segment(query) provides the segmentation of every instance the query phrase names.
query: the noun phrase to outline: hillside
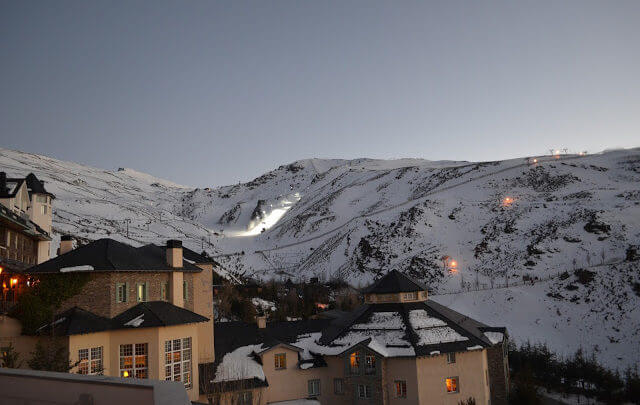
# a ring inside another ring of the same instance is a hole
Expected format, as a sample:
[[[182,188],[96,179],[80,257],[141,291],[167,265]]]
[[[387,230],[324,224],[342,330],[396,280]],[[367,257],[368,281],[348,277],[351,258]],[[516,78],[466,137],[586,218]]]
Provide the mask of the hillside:
[[[544,157],[477,163],[412,159],[390,160],[304,160],[285,165],[244,184],[207,189],[189,189],[129,169],[107,171],[30,154],[0,149],[0,166],[11,175],[32,172],[47,182],[47,188],[57,196],[54,207],[55,231],[89,239],[107,236],[137,244],[180,238],[191,248],[206,250],[233,271],[258,278],[341,277],[356,285],[366,284],[382,272],[397,268],[428,283],[434,299],[488,323],[508,326],[515,340],[547,341],[556,350],[567,353],[581,346],[596,350],[598,357],[613,368],[640,362],[640,321],[640,275],[638,261],[629,261],[640,242],[640,149],[612,151],[595,155]],[[441,258],[446,255],[459,263],[455,272],[445,271]]]

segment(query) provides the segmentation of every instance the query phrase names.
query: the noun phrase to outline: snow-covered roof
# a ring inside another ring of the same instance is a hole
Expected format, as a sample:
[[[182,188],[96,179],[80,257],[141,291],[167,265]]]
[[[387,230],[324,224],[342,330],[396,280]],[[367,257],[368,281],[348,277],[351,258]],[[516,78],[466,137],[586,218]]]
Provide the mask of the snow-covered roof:
[[[263,381],[265,380],[265,376],[261,364],[256,361],[256,353],[264,350],[263,344],[254,345],[242,346],[225,355],[221,362],[216,369],[215,377],[211,382],[217,382],[241,380],[256,378]]]

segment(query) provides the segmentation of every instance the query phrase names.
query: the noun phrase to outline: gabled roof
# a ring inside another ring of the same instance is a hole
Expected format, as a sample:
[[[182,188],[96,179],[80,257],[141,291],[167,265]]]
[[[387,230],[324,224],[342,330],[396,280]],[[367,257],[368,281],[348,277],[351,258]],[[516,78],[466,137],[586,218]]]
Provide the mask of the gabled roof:
[[[44,325],[37,330],[38,333],[43,335],[50,334],[52,326],[56,336],[63,336],[101,332],[111,328],[111,320],[97,315],[77,307],[74,307],[57,315],[52,323]]]
[[[55,198],[55,196],[51,193],[46,190],[42,181],[41,181],[31,172],[25,179],[29,193],[29,195],[34,193],[39,194],[45,194]]]
[[[110,330],[127,329],[135,329],[151,327],[161,327],[209,321],[206,317],[164,301],[142,302],[111,319],[100,316],[80,308],[74,307],[55,316],[54,321],[42,326],[37,330],[38,334],[50,334],[52,326],[55,335],[60,336],[94,333]]]
[[[178,307],[168,302],[162,301],[150,301],[141,303],[123,312],[112,319],[111,329],[133,329],[151,327],[158,327],[194,323],[205,322],[209,319],[196,313],[183,308]]]
[[[137,248],[109,238],[97,240],[30,268],[29,272],[34,274],[49,273],[58,273],[76,270],[81,268],[85,271],[103,272],[108,271],[143,271],[162,272],[166,271],[199,272],[203,269],[185,261],[182,268],[174,268],[167,265],[165,249],[154,245],[148,245]]]
[[[423,291],[427,290],[426,286],[415,280],[396,270],[392,270],[373,284],[364,290],[365,293],[380,294]]]
[[[42,182],[32,173],[31,173],[24,178],[7,178],[5,172],[0,172],[0,198],[13,198],[24,182],[26,182],[27,189],[30,197],[33,193],[46,194],[55,199],[54,195],[46,190]]]

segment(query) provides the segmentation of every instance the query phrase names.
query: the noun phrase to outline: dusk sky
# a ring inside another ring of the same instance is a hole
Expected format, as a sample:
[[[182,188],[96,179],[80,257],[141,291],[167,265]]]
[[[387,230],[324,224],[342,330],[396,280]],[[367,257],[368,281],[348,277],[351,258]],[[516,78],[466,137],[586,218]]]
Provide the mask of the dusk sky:
[[[214,186],[249,180],[279,165],[306,158],[383,158],[416,157],[437,160],[492,160],[546,153],[549,148],[596,151],[607,148],[640,146],[640,1],[507,1],[503,2],[451,1],[432,2],[350,1],[82,1],[1,1],[0,6],[0,146],[111,169],[129,167],[187,185]]]

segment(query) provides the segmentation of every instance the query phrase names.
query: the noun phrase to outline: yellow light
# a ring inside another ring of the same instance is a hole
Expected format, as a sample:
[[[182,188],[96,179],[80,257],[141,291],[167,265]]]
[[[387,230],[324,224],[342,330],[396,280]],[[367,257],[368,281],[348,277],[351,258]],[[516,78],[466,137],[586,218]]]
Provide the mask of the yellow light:
[[[18,279],[16,278],[11,278],[10,281],[10,286],[12,287],[16,285],[18,281]]]
[[[125,370],[124,372],[123,370],[123,377],[128,378],[129,376],[129,372]]]
[[[2,265],[1,267],[0,265],[0,275],[2,273],[3,269]]]
[[[533,163],[537,163],[538,161],[538,159],[533,159]]]

